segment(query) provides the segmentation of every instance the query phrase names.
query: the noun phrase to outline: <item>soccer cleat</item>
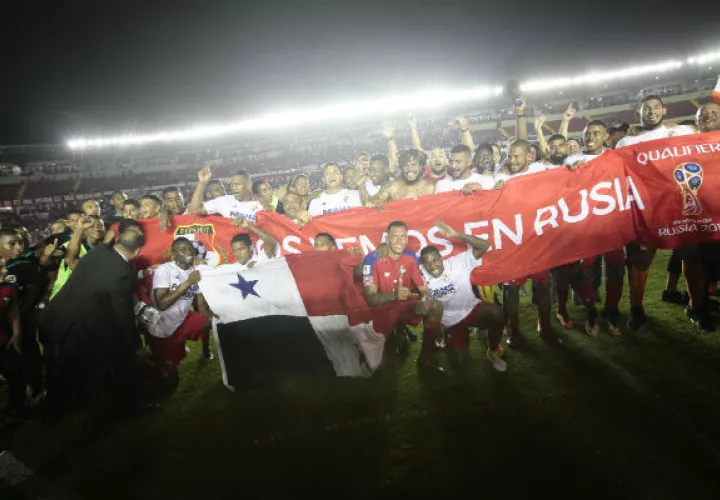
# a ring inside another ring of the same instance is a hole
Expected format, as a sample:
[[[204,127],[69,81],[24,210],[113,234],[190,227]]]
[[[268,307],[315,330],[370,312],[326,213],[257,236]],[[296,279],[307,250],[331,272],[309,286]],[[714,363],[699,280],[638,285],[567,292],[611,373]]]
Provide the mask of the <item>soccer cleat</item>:
[[[563,328],[567,328],[568,329],[573,328],[574,324],[569,318],[567,311],[560,312],[559,310],[556,315],[557,320]]]
[[[585,330],[588,335],[592,337],[596,337],[599,332],[599,326],[598,321],[599,317],[597,312],[594,310],[589,311],[589,317],[585,325]]]
[[[606,325],[607,330],[608,334],[614,337],[621,336],[621,332],[619,326],[619,321],[620,315],[617,309],[607,310],[603,312],[602,317]]]
[[[503,372],[507,371],[507,364],[502,358],[502,348],[495,351],[488,348],[486,354],[487,358],[491,363],[493,367],[496,371]]]
[[[211,350],[204,350],[203,352],[203,356],[206,360],[210,361],[214,359],[214,356]]]
[[[690,309],[688,306],[686,309],[686,314],[695,327],[700,329],[706,332],[711,333],[716,331],[716,326],[714,320],[711,318],[706,309]]]
[[[506,327],[505,333],[507,334],[507,344],[510,348],[515,349],[521,349],[524,345],[524,341],[522,336],[518,330],[514,330]]]
[[[644,326],[647,320],[643,307],[632,307],[627,321],[627,327],[631,330],[636,332],[641,330]]]
[[[445,370],[440,364],[436,356],[432,355],[423,355],[421,354],[417,362],[418,367],[425,370],[439,372],[444,374]]]
[[[664,290],[662,293],[662,301],[679,305],[686,305],[687,303],[684,296],[681,292],[677,291],[672,291]]]
[[[552,328],[538,328],[538,334],[541,339],[549,345],[558,346],[562,344],[562,340],[556,333]]]

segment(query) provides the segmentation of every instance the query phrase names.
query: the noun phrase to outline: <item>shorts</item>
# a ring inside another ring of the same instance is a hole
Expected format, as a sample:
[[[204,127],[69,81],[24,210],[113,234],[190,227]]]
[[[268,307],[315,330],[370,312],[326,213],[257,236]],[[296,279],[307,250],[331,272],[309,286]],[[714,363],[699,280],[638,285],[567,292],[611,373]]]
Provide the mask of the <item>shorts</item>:
[[[550,271],[543,271],[529,276],[524,277],[509,281],[506,284],[509,286],[523,286],[529,278],[536,284],[549,284],[551,279]]]
[[[464,319],[455,325],[445,328],[445,338],[448,349],[469,349],[469,328],[476,326],[479,322],[479,317],[484,303],[480,302],[467,315]]]
[[[159,366],[161,370],[167,370],[174,371],[185,356],[185,341],[190,340],[194,341],[201,340],[207,333],[207,329],[208,321],[206,316],[199,312],[193,311],[188,314],[183,322],[170,337],[163,338],[151,337],[152,359]]]
[[[388,335],[394,330],[395,326],[399,324],[415,326],[419,324],[422,320],[422,316],[415,313],[415,308],[419,300],[417,297],[411,297],[401,303],[394,301],[372,309],[383,312],[373,315],[373,326],[376,332]]]

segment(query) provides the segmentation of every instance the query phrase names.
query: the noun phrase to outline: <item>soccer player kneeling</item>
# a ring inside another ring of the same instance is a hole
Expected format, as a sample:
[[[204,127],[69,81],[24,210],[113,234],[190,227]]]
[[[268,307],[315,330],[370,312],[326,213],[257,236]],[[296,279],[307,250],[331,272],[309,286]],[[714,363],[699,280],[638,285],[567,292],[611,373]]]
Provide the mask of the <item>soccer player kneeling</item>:
[[[474,327],[488,330],[488,341],[487,357],[496,370],[503,372],[508,368],[502,357],[504,352],[500,344],[504,323],[503,311],[496,305],[484,302],[475,296],[470,280],[470,274],[473,269],[481,264],[481,257],[489,248],[489,242],[474,236],[464,234],[441,222],[436,222],[436,226],[450,239],[462,241],[470,246],[468,250],[444,261],[437,247],[427,246],[421,250],[422,271],[430,291],[430,297],[443,303],[442,325],[446,328],[446,339],[449,357],[455,357],[460,363],[466,358],[469,345],[469,328]]]
[[[153,274],[153,299],[156,306],[161,312],[159,321],[151,328],[151,346],[153,358],[164,376],[174,376],[178,366],[186,354],[185,345],[186,340],[201,340],[208,335],[210,326],[209,312],[205,314],[197,311],[190,311],[196,297],[198,301],[198,309],[209,311],[199,290],[198,284],[201,278],[200,273],[193,265],[196,250],[188,239],[181,237],[174,241],[171,248],[173,260],[159,266]]]

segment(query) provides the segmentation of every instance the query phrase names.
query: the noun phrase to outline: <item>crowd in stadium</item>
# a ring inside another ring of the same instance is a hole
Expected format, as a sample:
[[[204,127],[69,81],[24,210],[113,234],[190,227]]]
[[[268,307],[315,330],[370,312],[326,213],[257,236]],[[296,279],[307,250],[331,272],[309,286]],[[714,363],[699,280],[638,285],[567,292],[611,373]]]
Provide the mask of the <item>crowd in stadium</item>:
[[[558,132],[546,137],[542,115],[527,116],[525,99],[515,101],[516,134],[513,140],[477,143],[467,118],[460,116],[452,121],[456,142],[446,149],[438,137],[426,148],[427,137],[412,116],[403,124],[383,123],[381,145],[355,155],[354,162],[325,162],[322,168],[305,170],[298,167],[264,175],[250,174],[231,161],[214,160],[174,185],[144,183],[151,188],[117,186],[110,198],[88,196],[57,200],[51,196],[46,204],[2,212],[0,235],[0,275],[4,326],[0,333],[0,368],[9,384],[10,403],[4,415],[9,421],[26,419],[28,407],[42,404],[48,393],[65,403],[68,381],[80,384],[78,374],[57,361],[51,334],[58,312],[53,300],[65,301],[65,289],[79,263],[97,247],[115,244],[123,258],[130,261],[142,244],[142,234],[133,219],[156,219],[161,228],[172,224],[172,218],[184,214],[230,217],[243,232],[232,239],[232,254],[241,270],[280,255],[277,239],[255,223],[258,211],[276,211],[301,226],[317,217],[361,206],[382,210],[387,202],[454,190],[469,196],[477,190],[500,189],[514,178],[560,168],[577,169],[608,150],[659,138],[720,130],[720,105],[708,101],[698,107],[694,122],[668,123],[668,108],[659,95],[644,95],[637,104],[638,125],[590,120],[583,124],[582,138],[570,139],[567,133],[576,113],[572,105],[565,108]],[[586,311],[585,332],[595,337],[602,329],[612,336],[621,336],[621,302],[626,278],[629,284],[629,310],[625,327],[630,331],[640,330],[647,320],[642,300],[654,249],[639,244],[503,284],[500,297],[484,294],[470,285],[469,274],[489,247],[487,242],[438,221],[438,226],[446,238],[467,243],[469,251],[444,261],[434,246],[423,247],[419,257],[407,249],[408,226],[397,220],[387,228],[388,241],[368,256],[358,255],[357,277],[362,280],[368,305],[378,306],[396,301],[415,300],[415,306],[402,321],[405,326],[423,322],[419,367],[442,372],[437,353],[442,349],[461,357],[467,352],[471,327],[487,331],[487,359],[497,371],[506,371],[508,361],[501,340],[505,334],[508,347],[523,348],[523,338],[518,305],[526,282],[532,280],[533,305],[537,308],[539,337],[552,346],[562,343],[552,318],[562,327],[571,327],[567,304],[573,289]],[[154,307],[155,318],[142,344],[139,336],[131,343],[141,365],[163,378],[175,380],[189,340],[200,341],[205,358],[214,358],[208,339],[212,315],[197,286],[201,278],[197,265],[212,265],[191,240],[179,237],[168,250],[169,262],[140,272],[137,301]],[[664,301],[686,307],[689,319],[699,330],[714,331],[717,302],[709,299],[709,288],[716,279],[717,252],[702,246],[676,250],[669,264]],[[315,251],[337,249],[332,233],[315,235]],[[411,147],[399,149],[396,132],[407,125]],[[601,311],[596,306],[603,265],[606,291]],[[416,339],[412,329],[403,328],[401,345]],[[678,293],[677,285],[682,274],[687,282],[688,296]],[[264,252],[255,253],[253,239],[264,240]],[[538,138],[529,142],[530,120]]]

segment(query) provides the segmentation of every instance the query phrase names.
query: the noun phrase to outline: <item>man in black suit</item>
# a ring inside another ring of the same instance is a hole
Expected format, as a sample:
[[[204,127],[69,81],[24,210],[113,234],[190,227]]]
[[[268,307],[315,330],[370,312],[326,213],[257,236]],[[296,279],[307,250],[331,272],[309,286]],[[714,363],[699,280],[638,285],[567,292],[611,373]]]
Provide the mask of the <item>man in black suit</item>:
[[[133,293],[135,288],[136,276],[129,263],[139,252],[144,242],[143,232],[134,220],[122,220],[118,229],[118,239],[113,246],[101,244],[94,248],[81,259],[67,282],[40,315],[39,324],[53,347],[54,359],[48,382],[48,395],[53,411],[59,411],[70,402],[81,402],[98,392],[109,380],[117,383],[118,394],[128,404],[138,403],[138,358],[145,360],[145,354],[136,325]]]

